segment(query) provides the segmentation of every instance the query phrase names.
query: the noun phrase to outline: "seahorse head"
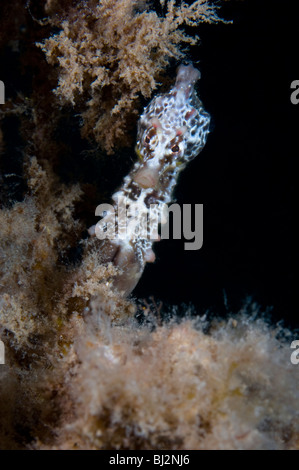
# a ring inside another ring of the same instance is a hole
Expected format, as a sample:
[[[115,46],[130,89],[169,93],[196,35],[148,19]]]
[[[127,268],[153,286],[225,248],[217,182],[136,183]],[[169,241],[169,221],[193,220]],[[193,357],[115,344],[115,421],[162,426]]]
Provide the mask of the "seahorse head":
[[[142,163],[134,179],[141,186],[145,188],[155,187],[162,175],[170,171],[173,175],[181,169],[183,165],[195,157],[205,145],[209,129],[210,117],[203,107],[195,92],[194,85],[200,77],[200,72],[191,65],[179,65],[175,84],[168,93],[155,97],[145,109],[139,120],[137,138],[137,152],[141,159]]]

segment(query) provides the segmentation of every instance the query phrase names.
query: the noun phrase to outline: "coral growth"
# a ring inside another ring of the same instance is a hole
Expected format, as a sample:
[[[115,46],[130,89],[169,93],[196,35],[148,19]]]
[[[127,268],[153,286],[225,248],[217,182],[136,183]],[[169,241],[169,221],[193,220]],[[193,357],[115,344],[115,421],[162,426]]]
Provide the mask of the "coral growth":
[[[162,74],[171,59],[183,58],[182,43],[195,44],[198,38],[186,34],[181,28],[183,25],[197,26],[199,22],[214,22],[218,20],[214,7],[207,0],[198,0],[189,5],[182,1],[177,7],[174,0],[167,2],[165,16],[158,16],[157,12],[150,9],[146,2],[137,0],[114,0],[104,1],[90,0],[66,11],[62,21],[55,16],[50,17],[52,22],[62,30],[43,42],[42,47],[50,64],[58,64],[59,72],[59,81],[55,93],[66,103],[77,104],[82,113],[84,124],[82,130],[83,136],[93,136],[98,143],[110,152],[117,146],[130,143],[128,135],[137,118],[140,97],[149,98],[152,92],[157,86]]]

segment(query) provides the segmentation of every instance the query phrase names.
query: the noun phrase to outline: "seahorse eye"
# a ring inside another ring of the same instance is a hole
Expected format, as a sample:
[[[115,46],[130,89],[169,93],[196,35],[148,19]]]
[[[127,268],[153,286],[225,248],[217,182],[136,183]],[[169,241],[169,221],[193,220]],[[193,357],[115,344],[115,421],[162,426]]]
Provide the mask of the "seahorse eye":
[[[147,135],[144,140],[146,144],[149,144],[150,143],[150,139]]]
[[[175,153],[179,152],[180,149],[178,145],[174,145],[171,149],[173,153]]]

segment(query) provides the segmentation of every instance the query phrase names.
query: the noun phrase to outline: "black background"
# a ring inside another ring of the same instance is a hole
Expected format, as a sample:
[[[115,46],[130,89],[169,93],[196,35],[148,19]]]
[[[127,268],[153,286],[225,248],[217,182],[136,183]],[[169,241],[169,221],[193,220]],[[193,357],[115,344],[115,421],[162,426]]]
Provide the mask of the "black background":
[[[185,251],[183,245],[184,241],[170,240],[154,244],[158,262],[147,266],[144,274],[134,293],[139,298],[151,295],[167,304],[193,303],[199,313],[210,311],[220,315],[238,311],[249,296],[263,310],[270,309],[274,321],[284,319],[287,326],[299,326],[295,297],[295,283],[294,279],[296,246],[294,230],[296,208],[295,197],[296,172],[295,163],[298,157],[298,142],[299,107],[290,103],[291,81],[299,79],[298,64],[298,25],[294,1],[229,1],[218,12],[226,20],[233,20],[233,24],[202,25],[197,29],[201,39],[200,46],[193,49],[190,57],[201,70],[202,78],[199,85],[199,95],[212,118],[212,129],[203,152],[182,172],[175,195],[178,203],[204,203],[204,246],[199,251]]]

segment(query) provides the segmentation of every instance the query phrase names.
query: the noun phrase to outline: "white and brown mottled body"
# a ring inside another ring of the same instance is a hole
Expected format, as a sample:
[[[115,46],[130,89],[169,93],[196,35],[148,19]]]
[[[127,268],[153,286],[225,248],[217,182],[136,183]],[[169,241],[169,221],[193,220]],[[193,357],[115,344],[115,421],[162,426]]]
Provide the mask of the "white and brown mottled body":
[[[115,281],[115,286],[126,296],[132,291],[141,277],[146,262],[152,262],[156,259],[152,249],[153,241],[147,237],[136,236],[139,221],[148,214],[150,205],[155,205],[155,211],[156,217],[163,221],[163,209],[170,201],[179,173],[189,161],[196,157],[205,145],[209,129],[210,118],[196,94],[193,86],[200,77],[200,72],[190,64],[179,66],[175,84],[168,93],[156,96],[145,109],[138,122],[137,142],[136,151],[140,158],[135,164],[129,175],[124,178],[123,185],[112,197],[115,204],[122,200],[129,214],[125,237],[105,241],[103,248],[115,265],[121,268],[122,272]],[[108,211],[102,220],[106,223],[106,227],[115,222],[115,218]]]

